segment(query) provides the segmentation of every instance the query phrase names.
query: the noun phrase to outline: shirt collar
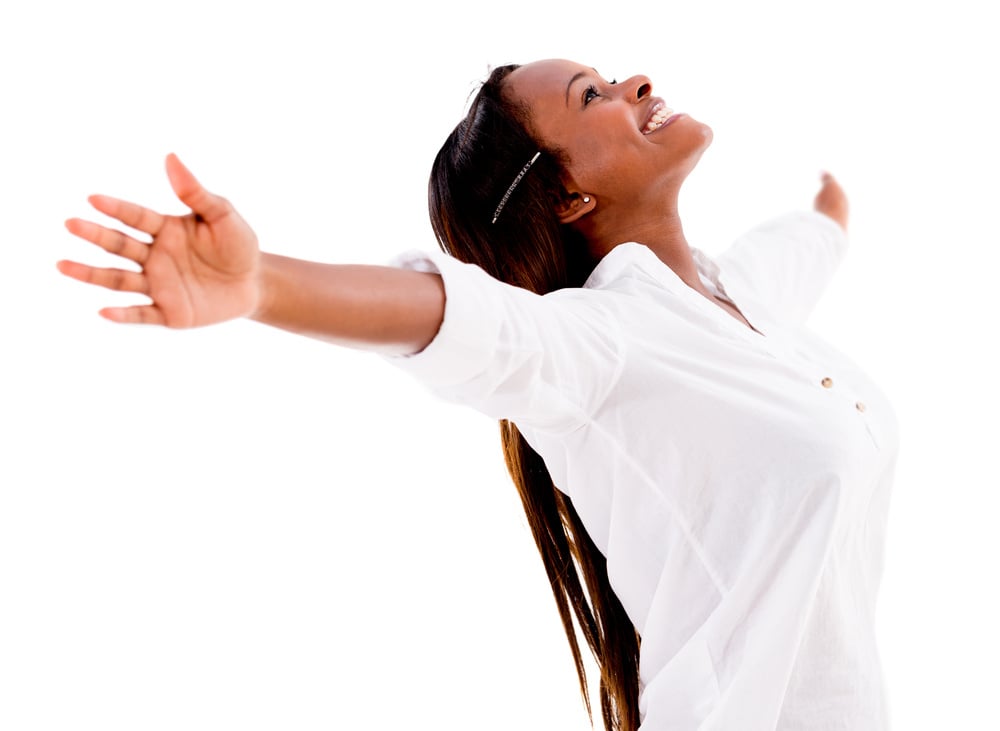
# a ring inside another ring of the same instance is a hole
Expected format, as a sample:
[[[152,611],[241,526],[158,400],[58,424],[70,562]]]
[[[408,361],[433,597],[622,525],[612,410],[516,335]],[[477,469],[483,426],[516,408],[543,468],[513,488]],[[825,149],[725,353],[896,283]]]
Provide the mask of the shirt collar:
[[[603,289],[611,288],[616,281],[629,277],[629,270],[639,269],[655,280],[667,291],[681,297],[688,297],[693,290],[668,266],[659,259],[646,245],[630,242],[617,245],[600,261],[584,284],[585,288]],[[734,283],[714,259],[699,249],[690,247],[693,259],[700,276],[714,287],[720,295],[740,310],[761,336],[767,336],[771,329],[748,296],[739,278]],[[746,334],[751,330],[742,325],[731,330]]]
[[[604,288],[620,277],[631,267],[638,266],[654,276],[668,288],[673,290],[680,286],[688,286],[645,245],[633,242],[618,244],[601,259],[582,286],[597,289]],[[720,269],[717,263],[702,251],[694,247],[690,247],[693,259],[700,274],[713,283],[715,287],[725,294],[725,289],[720,280]]]

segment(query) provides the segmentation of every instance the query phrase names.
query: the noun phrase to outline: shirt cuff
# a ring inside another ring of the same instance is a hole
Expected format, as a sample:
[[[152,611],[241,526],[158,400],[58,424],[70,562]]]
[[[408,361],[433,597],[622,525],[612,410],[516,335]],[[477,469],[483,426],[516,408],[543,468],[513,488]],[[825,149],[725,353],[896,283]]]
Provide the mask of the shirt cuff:
[[[815,210],[801,210],[790,215],[799,215],[805,219],[810,221],[828,236],[835,249],[837,264],[842,261],[847,251],[849,239],[845,230],[835,221],[827,215]]]
[[[438,389],[457,386],[470,380],[487,369],[494,355],[502,324],[499,314],[503,311],[494,288],[499,284],[478,266],[464,263],[445,253],[411,250],[396,257],[388,264],[393,267],[440,274],[445,290],[445,307],[443,320],[435,337],[423,350],[411,355],[383,355],[389,363],[409,373],[429,387]]]

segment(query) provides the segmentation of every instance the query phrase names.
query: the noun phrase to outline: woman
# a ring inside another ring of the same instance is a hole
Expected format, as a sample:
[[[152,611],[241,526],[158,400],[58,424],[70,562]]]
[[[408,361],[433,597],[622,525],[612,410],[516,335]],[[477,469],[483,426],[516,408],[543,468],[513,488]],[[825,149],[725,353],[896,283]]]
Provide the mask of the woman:
[[[667,108],[645,76],[609,82],[590,68],[559,59],[495,70],[435,159],[429,193],[432,224],[445,254],[410,254],[391,267],[323,265],[259,253],[254,234],[227,201],[206,191],[173,155],[166,160],[170,183],[192,214],[177,218],[105,196],[91,197],[94,208],[152,236],[151,244],[78,218],[66,222],[70,232],[140,265],[141,273],[59,262],[62,273],[92,284],[149,295],[151,304],[101,310],[112,321],[195,327],[242,316],[343,345],[379,351],[442,395],[500,419],[506,459],[549,575],[589,710],[585,673],[573,626],[574,617],[600,668],[602,717],[608,729],[886,729],[889,721],[873,624],[886,514],[896,448],[894,419],[882,395],[852,363],[801,326],[844,252],[847,204],[839,184],[826,174],[812,211],[791,214],[752,230],[715,261],[687,244],[677,210],[679,188],[712,139],[710,127]]]

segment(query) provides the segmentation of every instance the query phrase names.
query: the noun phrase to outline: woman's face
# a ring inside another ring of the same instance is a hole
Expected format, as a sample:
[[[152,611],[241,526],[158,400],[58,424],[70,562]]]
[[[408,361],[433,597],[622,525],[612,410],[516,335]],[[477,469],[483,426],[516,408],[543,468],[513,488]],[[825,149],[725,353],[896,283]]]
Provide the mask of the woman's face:
[[[507,91],[514,100],[525,103],[530,111],[532,131],[546,146],[561,148],[569,157],[567,187],[568,191],[595,196],[603,206],[618,201],[639,204],[649,198],[660,198],[672,188],[676,190],[711,142],[712,132],[709,127],[684,114],[676,114],[659,98],[652,95],[652,83],[646,76],[635,76],[617,83],[607,81],[592,68],[564,60],[544,60],[525,65],[515,70],[507,79]]]

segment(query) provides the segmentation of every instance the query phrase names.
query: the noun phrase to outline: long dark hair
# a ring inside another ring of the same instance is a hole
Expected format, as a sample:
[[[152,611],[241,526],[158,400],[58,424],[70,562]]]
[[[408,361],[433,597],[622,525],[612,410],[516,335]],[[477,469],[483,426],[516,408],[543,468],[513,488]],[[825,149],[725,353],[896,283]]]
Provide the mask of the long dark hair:
[[[444,143],[433,164],[429,185],[429,210],[433,228],[442,250],[463,261],[474,263],[499,280],[542,294],[562,288],[582,286],[593,265],[584,239],[573,229],[559,222],[554,206],[565,193],[561,178],[566,160],[563,151],[543,147],[530,133],[530,111],[504,94],[504,80],[517,66],[496,67],[478,91],[467,114]],[[600,694],[603,723],[608,731],[635,731],[639,724],[639,636],[610,585],[605,558],[588,535],[570,499],[555,487],[542,458],[529,446],[512,421],[499,422],[505,460],[520,497],[546,571],[573,656],[587,713],[592,717],[586,674],[574,624],[574,617],[600,669]],[[541,153],[511,194],[494,223],[495,210],[511,184],[536,151]]]

